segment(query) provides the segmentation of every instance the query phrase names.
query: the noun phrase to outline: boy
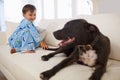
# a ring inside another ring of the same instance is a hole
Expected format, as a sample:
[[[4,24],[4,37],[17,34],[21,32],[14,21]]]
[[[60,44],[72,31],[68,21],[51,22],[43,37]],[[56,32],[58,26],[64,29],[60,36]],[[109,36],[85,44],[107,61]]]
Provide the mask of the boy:
[[[9,40],[9,44],[11,48],[10,54],[11,53],[21,52],[30,53],[34,53],[36,48],[40,46],[44,49],[47,49],[48,47],[48,46],[45,42],[44,43],[42,38],[41,38],[39,33],[33,23],[33,22],[36,18],[36,9],[33,5],[29,4],[28,4],[24,6],[22,10],[23,16],[24,18],[19,25],[12,35],[10,36]]]

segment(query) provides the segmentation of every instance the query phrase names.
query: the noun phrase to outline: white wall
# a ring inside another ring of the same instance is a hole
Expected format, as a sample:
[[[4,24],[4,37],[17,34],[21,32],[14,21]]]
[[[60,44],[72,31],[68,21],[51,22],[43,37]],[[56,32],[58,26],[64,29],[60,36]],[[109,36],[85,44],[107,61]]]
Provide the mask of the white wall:
[[[4,31],[5,30],[4,17],[4,0],[0,0],[0,31]],[[4,25],[4,29],[3,27]]]
[[[98,13],[120,13],[120,0],[98,0]]]

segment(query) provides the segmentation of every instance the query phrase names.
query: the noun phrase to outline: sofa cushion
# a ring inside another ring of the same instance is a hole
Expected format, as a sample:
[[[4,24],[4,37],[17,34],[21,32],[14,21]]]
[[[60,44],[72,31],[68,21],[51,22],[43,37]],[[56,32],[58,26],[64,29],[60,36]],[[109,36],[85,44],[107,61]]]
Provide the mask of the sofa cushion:
[[[71,19],[56,19],[54,20],[41,20],[39,26],[43,27],[44,28],[45,28],[47,33],[46,34],[46,38],[45,39],[46,43],[52,46],[58,47],[58,43],[61,41],[55,39],[54,35],[53,37],[53,32],[59,29],[63,28],[65,23]]]
[[[5,45],[6,43],[6,32],[0,32],[0,45]]]
[[[119,37],[120,33],[120,15],[118,14],[102,14],[100,15],[86,16],[78,16],[74,17],[74,19],[83,18],[87,20],[87,21],[96,25],[97,25],[97,26],[103,34],[109,37],[111,42],[111,51],[110,58],[120,60],[120,43],[119,45],[120,39],[120,35]]]
[[[6,42],[8,45],[8,39],[10,36],[15,30],[19,24],[19,23],[12,22],[10,21],[6,21],[6,28],[7,26],[6,32],[6,36],[7,40]],[[40,34],[43,39],[45,38],[46,34],[46,30],[42,28],[39,26],[37,27],[36,27]]]
[[[8,45],[8,39],[13,32],[14,32],[16,28],[19,24],[20,23],[9,22],[11,21],[7,21],[5,22],[6,26],[6,38],[7,38],[6,42]]]
[[[61,54],[57,55],[49,60],[50,61],[42,61],[41,58],[42,55],[50,53],[51,51],[44,50],[40,48],[37,49],[35,54],[26,54],[16,53],[11,55],[9,52],[10,49],[8,45],[3,45],[5,46],[0,46],[0,64],[4,66],[7,71],[8,71],[14,76],[16,80],[40,80],[39,75],[42,72],[52,68],[54,66],[60,62],[67,57],[64,56],[66,55]],[[88,80],[88,79],[94,70],[95,69],[85,66],[81,65],[74,63],[76,64],[72,64],[72,65],[65,68],[60,71],[54,76],[49,80]],[[119,77],[120,71],[120,61],[110,60],[108,61],[107,70],[102,79],[103,80],[120,80],[120,75]]]

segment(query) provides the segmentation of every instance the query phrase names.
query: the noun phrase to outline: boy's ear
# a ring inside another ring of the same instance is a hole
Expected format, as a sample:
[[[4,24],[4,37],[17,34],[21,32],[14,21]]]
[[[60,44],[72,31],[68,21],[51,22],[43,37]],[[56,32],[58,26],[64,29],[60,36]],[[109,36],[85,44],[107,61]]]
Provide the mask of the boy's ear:
[[[23,16],[24,18],[24,13]]]

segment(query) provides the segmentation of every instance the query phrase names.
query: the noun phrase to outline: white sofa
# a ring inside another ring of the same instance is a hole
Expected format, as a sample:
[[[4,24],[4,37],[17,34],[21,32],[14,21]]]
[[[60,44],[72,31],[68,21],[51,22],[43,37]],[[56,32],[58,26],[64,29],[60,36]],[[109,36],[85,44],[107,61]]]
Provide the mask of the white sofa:
[[[51,68],[57,64],[61,61],[66,58],[64,55],[65,54],[61,54],[57,55],[46,62],[41,60],[41,56],[49,53],[53,51],[51,51],[43,50],[39,48],[37,49],[35,54],[24,54],[20,53],[10,54],[10,48],[8,45],[8,44],[7,40],[10,35],[15,29],[18,24],[19,23],[8,22],[7,20],[6,24],[7,28],[6,32],[0,32],[0,69],[8,79],[9,80],[40,80],[39,75],[42,72]],[[73,18],[69,19],[43,20],[40,22],[39,27],[46,28],[46,36],[45,33],[41,33],[45,39],[46,42],[51,46],[56,47],[59,42],[53,37],[52,32],[63,27],[66,22],[72,19],[84,18],[85,19],[92,23],[96,24],[102,33],[106,35],[110,38],[111,42],[111,52],[107,66],[107,70],[103,77],[102,76],[102,80],[120,80],[120,42],[119,44],[120,38],[120,15],[118,14],[100,14],[102,15],[83,16],[77,16]],[[94,70],[91,68],[82,65],[76,64],[74,64],[70,66],[65,68],[60,71],[54,76],[49,80],[88,80]]]

